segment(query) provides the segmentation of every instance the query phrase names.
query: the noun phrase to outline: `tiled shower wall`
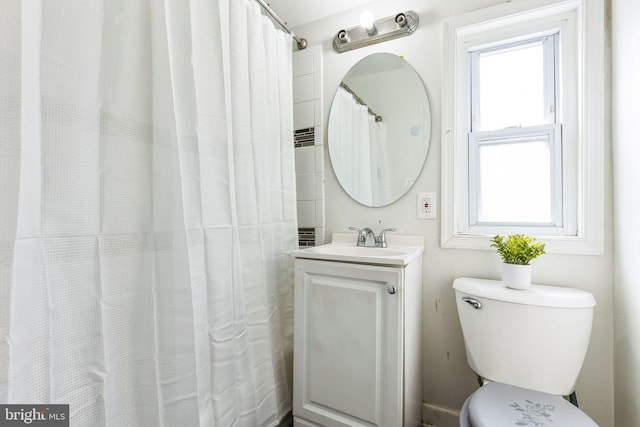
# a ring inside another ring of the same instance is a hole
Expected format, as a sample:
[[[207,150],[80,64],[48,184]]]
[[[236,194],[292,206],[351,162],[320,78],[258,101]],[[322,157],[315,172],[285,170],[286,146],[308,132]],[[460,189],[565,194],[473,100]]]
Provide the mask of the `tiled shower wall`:
[[[295,155],[299,241],[301,247],[319,245],[324,243],[324,160],[323,153],[324,129],[322,122],[323,103],[322,96],[322,53],[321,46],[315,46],[293,53],[293,97]]]

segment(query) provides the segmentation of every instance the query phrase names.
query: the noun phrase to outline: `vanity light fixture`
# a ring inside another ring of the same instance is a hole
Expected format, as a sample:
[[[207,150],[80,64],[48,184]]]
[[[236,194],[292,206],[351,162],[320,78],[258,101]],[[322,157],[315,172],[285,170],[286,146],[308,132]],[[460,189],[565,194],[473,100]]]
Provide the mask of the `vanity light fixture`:
[[[334,38],[333,43],[334,50],[340,53],[404,36],[410,35],[418,27],[419,21],[418,15],[412,11],[399,13],[394,16],[373,20],[373,15],[369,12],[365,12],[361,17],[361,26],[357,26],[339,31]]]

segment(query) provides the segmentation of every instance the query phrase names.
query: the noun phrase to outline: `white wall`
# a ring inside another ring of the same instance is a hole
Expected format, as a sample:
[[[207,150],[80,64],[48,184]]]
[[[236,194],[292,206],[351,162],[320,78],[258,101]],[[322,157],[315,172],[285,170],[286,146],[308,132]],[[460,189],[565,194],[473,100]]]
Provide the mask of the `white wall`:
[[[399,233],[424,235],[426,250],[423,264],[424,382],[423,398],[426,418],[438,427],[456,425],[454,420],[446,416],[448,409],[457,410],[476,387],[475,375],[467,366],[451,283],[455,277],[466,276],[498,279],[500,275],[500,260],[493,251],[478,251],[443,249],[439,246],[440,220],[416,220],[415,193],[422,191],[440,191],[441,155],[440,139],[441,91],[441,20],[447,17],[500,3],[500,0],[377,0],[344,13],[294,28],[296,34],[307,39],[311,45],[321,44],[323,50],[324,119],[326,123],[333,95],[343,75],[361,58],[374,52],[392,52],[403,56],[419,73],[426,86],[432,109],[431,145],[425,167],[412,190],[397,202],[385,208],[367,208],[351,200],[342,190],[329,166],[325,173],[326,215],[326,233],[346,231],[349,226],[369,226],[377,230],[386,227],[397,227]],[[576,287],[592,292],[598,301],[591,342],[583,370],[577,385],[577,392],[581,407],[602,427],[613,427],[613,342],[612,289],[613,268],[611,224],[611,209],[607,207],[605,254],[601,256],[546,255],[535,261],[534,282]],[[420,16],[420,28],[411,36],[340,54],[332,51],[331,42],[337,30],[359,24],[359,14],[366,9],[381,17],[408,10],[415,10]],[[611,174],[609,141],[603,141],[606,145],[606,188],[611,188]],[[611,199],[607,190],[606,206],[611,207]]]
[[[637,123],[640,116],[639,100],[640,96],[640,31],[640,2],[636,0],[613,0],[612,29],[613,43],[613,143],[615,215],[615,303],[615,418],[617,427],[631,427],[640,425],[640,337],[640,287],[638,274],[638,262],[640,258],[640,200],[639,196],[640,176],[638,169],[640,162],[640,140]]]

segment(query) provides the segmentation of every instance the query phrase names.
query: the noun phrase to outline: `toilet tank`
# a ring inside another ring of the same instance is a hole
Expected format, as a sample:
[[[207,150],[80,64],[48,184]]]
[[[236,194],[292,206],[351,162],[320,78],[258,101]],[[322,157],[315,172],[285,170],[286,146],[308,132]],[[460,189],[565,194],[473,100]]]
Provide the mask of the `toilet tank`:
[[[578,289],[551,286],[533,285],[527,290],[514,290],[506,288],[501,281],[466,278],[457,278],[453,284],[456,296],[456,303],[463,334],[468,364],[477,374],[486,379],[558,395],[568,395],[574,391],[574,386],[582,366],[589,342],[596,301],[592,294]]]

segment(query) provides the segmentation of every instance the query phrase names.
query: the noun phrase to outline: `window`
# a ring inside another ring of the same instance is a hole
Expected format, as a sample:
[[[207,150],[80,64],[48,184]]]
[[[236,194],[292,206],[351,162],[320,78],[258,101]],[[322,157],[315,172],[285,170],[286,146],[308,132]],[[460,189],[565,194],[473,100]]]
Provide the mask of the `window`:
[[[515,225],[536,227],[539,234],[541,227],[556,229],[563,227],[562,166],[562,132],[557,113],[559,109],[557,100],[559,51],[558,44],[560,33],[556,31],[551,34],[517,41],[505,41],[489,47],[479,46],[469,50],[470,95],[471,109],[468,140],[469,152],[468,227],[509,226]]]
[[[602,0],[576,0],[552,2],[545,0],[533,0],[526,4],[508,3],[446,20],[444,26],[443,116],[442,247],[489,248],[489,239],[496,234],[524,233],[536,236],[547,243],[547,252],[582,253],[601,253],[603,249],[603,201],[604,89],[604,5]]]

